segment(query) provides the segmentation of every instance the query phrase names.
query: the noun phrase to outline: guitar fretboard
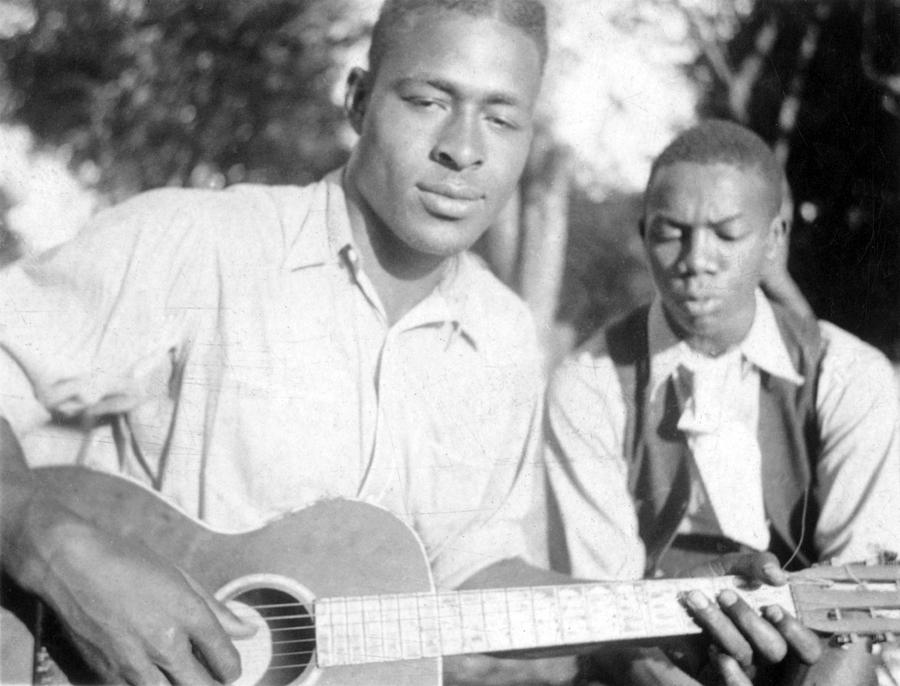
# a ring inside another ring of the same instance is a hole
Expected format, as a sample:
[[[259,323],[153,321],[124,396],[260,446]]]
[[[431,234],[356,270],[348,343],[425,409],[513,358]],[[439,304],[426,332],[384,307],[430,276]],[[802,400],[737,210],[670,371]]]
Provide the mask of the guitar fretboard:
[[[683,607],[680,596],[689,591],[698,589],[711,598],[727,588],[735,590],[756,609],[776,603],[792,614],[797,614],[789,586],[763,587],[749,591],[739,588],[735,576],[707,579],[674,579],[408,594],[319,599],[315,604],[317,660],[321,667],[434,657],[446,655],[502,651],[697,633],[701,631]]]

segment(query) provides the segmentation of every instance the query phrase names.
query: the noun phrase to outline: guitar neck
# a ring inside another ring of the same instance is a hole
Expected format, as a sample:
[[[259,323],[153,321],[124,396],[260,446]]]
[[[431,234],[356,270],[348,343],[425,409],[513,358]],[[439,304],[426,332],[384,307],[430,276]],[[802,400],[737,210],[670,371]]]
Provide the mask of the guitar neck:
[[[691,634],[702,631],[685,610],[680,599],[688,591],[699,590],[712,598],[725,589],[734,590],[757,609],[776,603],[792,614],[797,614],[790,587],[762,587],[748,592],[735,576],[700,579],[668,579],[408,594],[319,599],[315,605],[315,615],[318,662],[321,667],[433,657],[457,654],[506,651]]]

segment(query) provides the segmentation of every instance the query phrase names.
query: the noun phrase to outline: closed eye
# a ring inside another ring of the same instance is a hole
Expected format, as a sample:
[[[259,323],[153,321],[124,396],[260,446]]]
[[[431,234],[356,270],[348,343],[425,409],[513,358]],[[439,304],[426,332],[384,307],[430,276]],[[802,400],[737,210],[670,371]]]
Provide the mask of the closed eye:
[[[653,240],[660,241],[681,240],[683,231],[682,229],[676,226],[668,224],[655,224],[651,230],[650,235]]]
[[[403,98],[406,103],[417,109],[424,110],[431,110],[443,108],[445,104],[441,100],[433,98],[428,98],[411,96]]]
[[[491,125],[501,129],[513,131],[519,130],[522,127],[515,121],[509,118],[494,116],[488,116],[487,120]]]

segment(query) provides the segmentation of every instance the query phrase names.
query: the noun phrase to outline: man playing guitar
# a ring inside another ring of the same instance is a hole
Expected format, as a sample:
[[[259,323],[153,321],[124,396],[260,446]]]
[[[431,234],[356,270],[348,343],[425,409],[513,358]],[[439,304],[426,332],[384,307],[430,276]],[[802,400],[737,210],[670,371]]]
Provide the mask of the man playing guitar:
[[[243,529],[324,498],[356,498],[386,507],[411,526],[423,543],[439,588],[529,585],[565,579],[533,565],[521,524],[528,515],[539,441],[541,382],[533,324],[523,304],[465,251],[483,233],[512,193],[526,161],[546,50],[544,7],[539,0],[388,0],[375,27],[368,70],[354,69],[347,82],[346,113],[359,138],[346,166],[307,188],[240,186],[219,192],[168,189],[144,194],[101,214],[70,243],[0,273],[0,449],[3,465],[2,537],[4,571],[53,609],[92,668],[108,682],[202,684],[232,681],[241,670],[232,640],[252,631],[182,571],[136,541],[104,533],[47,494],[29,467],[68,462],[121,473],[148,485],[182,510],[218,528]],[[788,618],[774,626],[745,607],[711,605],[700,616],[727,650],[743,651],[749,641],[766,660],[792,646],[809,660],[809,632]],[[765,558],[749,558],[742,570],[761,569]],[[760,579],[781,582],[778,573],[759,572]]]

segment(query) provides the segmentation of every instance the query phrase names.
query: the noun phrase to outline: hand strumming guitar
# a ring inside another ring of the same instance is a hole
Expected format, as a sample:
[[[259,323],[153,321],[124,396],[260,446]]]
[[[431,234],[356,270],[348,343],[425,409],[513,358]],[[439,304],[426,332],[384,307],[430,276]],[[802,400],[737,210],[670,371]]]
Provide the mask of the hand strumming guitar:
[[[86,661],[106,682],[137,684],[209,684],[232,681],[240,675],[240,659],[230,639],[251,635],[255,629],[245,624],[182,573],[143,546],[102,532],[38,490],[21,456],[20,448],[7,423],[0,419],[0,449],[3,459],[3,568],[26,589],[40,596],[61,619]]]

